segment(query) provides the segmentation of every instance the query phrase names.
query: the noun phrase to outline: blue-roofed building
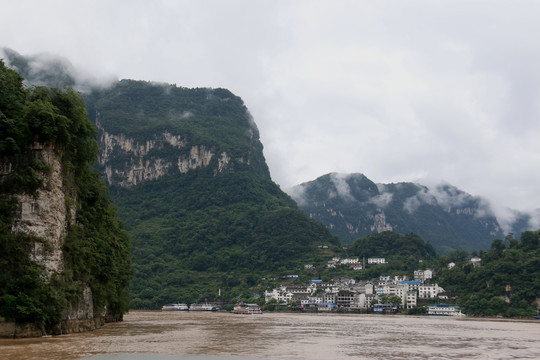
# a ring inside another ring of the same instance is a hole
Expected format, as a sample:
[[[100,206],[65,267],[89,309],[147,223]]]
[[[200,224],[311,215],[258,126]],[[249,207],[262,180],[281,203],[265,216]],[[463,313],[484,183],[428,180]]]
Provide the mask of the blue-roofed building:
[[[400,284],[406,285],[408,286],[408,290],[406,291],[413,290],[418,290],[419,287],[422,283],[422,281],[412,281],[408,280],[410,281],[401,281]]]

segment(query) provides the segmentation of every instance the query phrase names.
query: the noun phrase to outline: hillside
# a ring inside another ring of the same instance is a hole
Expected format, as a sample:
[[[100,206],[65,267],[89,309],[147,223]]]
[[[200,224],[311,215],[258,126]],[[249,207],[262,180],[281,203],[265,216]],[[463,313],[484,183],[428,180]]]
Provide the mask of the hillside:
[[[96,130],[85,115],[85,105],[80,95],[70,89],[61,90],[38,87],[27,89],[23,86],[23,78],[0,62],[0,317],[0,336],[16,337],[66,333],[95,329],[105,321],[121,319],[128,306],[126,290],[131,275],[130,238],[120,225],[108,196],[107,189],[98,172],[89,166],[97,157]],[[5,326],[4,319],[8,322],[16,322],[14,326]]]
[[[133,259],[135,274],[131,290],[133,307],[155,308],[164,303],[174,301],[192,302],[217,299],[219,289],[223,298],[248,297],[259,290],[249,288],[257,285],[262,277],[282,275],[298,268],[318,250],[318,245],[325,244],[337,249],[340,242],[320,224],[308,218],[284,192],[272,181],[264,158],[257,128],[241,99],[225,89],[188,89],[166,84],[122,80],[106,90],[96,91],[86,97],[89,114],[99,129],[100,158],[99,166],[111,190],[111,197],[119,209],[119,215],[133,238]]]
[[[440,257],[437,272],[437,279],[446,290],[449,296],[458,298],[466,313],[473,315],[533,316],[538,314],[540,310],[540,231],[527,231],[521,234],[520,240],[516,240],[511,236],[494,240],[489,250],[474,252],[481,260],[476,267],[471,263],[466,253],[456,252]],[[451,261],[454,267],[447,266]]]
[[[450,185],[441,185],[431,189],[425,186],[413,183],[376,184],[362,174],[333,174],[322,176],[313,181],[298,185],[288,192],[303,210],[312,218],[321,222],[345,243],[352,243],[355,239],[379,232],[392,231],[402,234],[417,233],[440,253],[447,253],[455,249],[460,249],[470,251],[489,248],[492,240],[504,236],[497,220],[491,213],[487,204],[481,199],[470,195]]]

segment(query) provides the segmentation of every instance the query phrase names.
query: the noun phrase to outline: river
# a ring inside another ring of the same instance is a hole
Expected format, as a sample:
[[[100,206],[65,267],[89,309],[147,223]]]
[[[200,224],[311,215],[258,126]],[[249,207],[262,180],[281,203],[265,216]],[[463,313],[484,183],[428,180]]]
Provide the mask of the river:
[[[387,315],[267,313],[263,315],[236,315],[228,313],[133,311],[126,315],[123,322],[108,324],[98,330],[86,333],[28,339],[0,339],[0,358],[12,360],[48,359],[139,360],[297,359],[331,360],[336,359],[540,359],[540,321],[518,321],[439,317]]]

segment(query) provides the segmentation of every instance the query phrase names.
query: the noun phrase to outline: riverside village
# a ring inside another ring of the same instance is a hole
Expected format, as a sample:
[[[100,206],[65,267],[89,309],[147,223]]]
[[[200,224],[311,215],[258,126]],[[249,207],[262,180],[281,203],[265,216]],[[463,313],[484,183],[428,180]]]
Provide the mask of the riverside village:
[[[283,285],[270,291],[265,291],[264,297],[266,305],[272,303],[289,305],[292,309],[323,312],[338,311],[388,313],[395,313],[399,311],[415,309],[421,303],[428,304],[428,315],[457,316],[463,315],[456,304],[436,303],[440,300],[448,300],[443,288],[435,283],[431,283],[433,276],[433,270],[414,270],[414,280],[410,279],[406,276],[381,276],[377,279],[358,281],[347,278],[336,278],[329,282],[315,279],[304,285]],[[365,266],[365,262],[360,262],[358,258],[340,258],[336,257],[327,262],[327,267],[348,266],[355,270],[362,270]],[[386,258],[367,258],[368,265],[386,264]],[[292,274],[285,277],[294,279],[298,275]],[[304,268],[308,269],[313,266],[307,263]]]
[[[280,285],[279,287],[264,292],[264,307],[271,310],[278,309],[287,309],[293,311],[320,312],[347,312],[366,313],[370,312],[386,314],[405,312],[411,314],[423,314],[439,316],[463,316],[459,305],[447,303],[448,299],[444,289],[436,283],[432,283],[434,272],[430,269],[414,271],[414,279],[410,279],[406,276],[381,276],[377,279],[356,281],[350,278],[338,277],[326,282],[319,279],[314,279],[305,284]],[[217,311],[221,308],[215,304],[193,304],[189,307],[185,304],[170,304],[163,306],[162,311]],[[360,262],[358,258],[344,258],[334,257],[325,265],[329,268],[335,268],[339,266],[345,266],[355,270],[363,270],[366,265],[366,259]],[[262,314],[259,305],[242,303],[235,306],[231,312],[241,314]],[[374,266],[387,263],[385,258],[367,258],[367,266]],[[293,281],[299,277],[296,273],[282,276],[286,282]],[[481,259],[474,256],[470,261],[473,266],[479,266]],[[313,269],[313,264],[304,264],[305,269]],[[452,268],[456,264],[450,263],[447,267]]]

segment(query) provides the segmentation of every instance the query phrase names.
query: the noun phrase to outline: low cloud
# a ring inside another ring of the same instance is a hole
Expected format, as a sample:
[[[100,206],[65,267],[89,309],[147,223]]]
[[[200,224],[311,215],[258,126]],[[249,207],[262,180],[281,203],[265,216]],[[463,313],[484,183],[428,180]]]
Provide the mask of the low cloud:
[[[309,204],[305,198],[305,184],[300,184],[284,190],[297,204],[300,208]]]
[[[441,207],[447,212],[451,212],[463,207],[471,206],[470,210],[473,211],[474,216],[478,218],[482,218],[494,216],[494,213],[489,202],[485,199],[473,196],[453,186],[446,183],[440,183],[431,187],[421,187],[419,191],[413,196],[406,199],[403,204],[403,208],[410,213],[414,212],[422,205],[437,205]]]
[[[413,196],[406,199],[403,204],[403,209],[410,213],[414,213],[422,204],[422,203],[417,196]]]
[[[384,192],[372,198],[367,202],[375,204],[377,207],[385,209],[384,208],[391,202],[393,198],[393,194],[389,192]]]
[[[330,173],[330,178],[334,186],[335,192],[331,191],[329,193],[330,198],[337,196],[344,200],[349,201],[354,201],[355,199],[353,195],[351,194],[351,190],[347,180],[350,176],[349,174]]]
[[[63,88],[65,86],[70,86],[79,91],[86,92],[96,88],[100,89],[108,87],[118,79],[113,76],[96,76],[82,69],[75,68],[71,62],[66,58],[48,53],[42,53],[24,56],[9,48],[0,48],[0,58],[4,59],[7,66],[20,73],[30,85],[41,85],[51,87]]]

